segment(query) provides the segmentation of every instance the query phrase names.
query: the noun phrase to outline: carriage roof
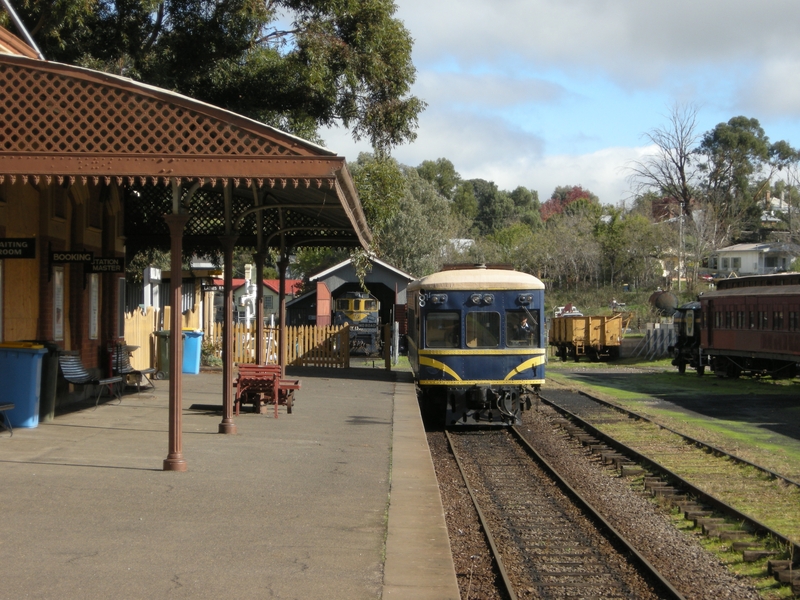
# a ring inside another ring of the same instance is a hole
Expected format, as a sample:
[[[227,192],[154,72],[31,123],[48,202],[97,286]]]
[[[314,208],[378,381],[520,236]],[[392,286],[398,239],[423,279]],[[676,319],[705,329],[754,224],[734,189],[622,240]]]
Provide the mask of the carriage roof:
[[[421,290],[463,290],[467,291],[480,290],[493,290],[497,291],[510,290],[540,290],[545,288],[544,283],[535,276],[517,271],[503,269],[473,268],[471,269],[457,269],[441,271],[422,278],[413,282],[408,285],[408,291]]]

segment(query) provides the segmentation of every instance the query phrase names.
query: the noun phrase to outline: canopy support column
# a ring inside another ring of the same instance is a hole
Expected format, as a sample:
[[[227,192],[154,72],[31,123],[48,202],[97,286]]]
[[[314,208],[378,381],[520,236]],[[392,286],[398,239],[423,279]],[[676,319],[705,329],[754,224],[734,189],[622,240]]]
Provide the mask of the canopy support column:
[[[287,341],[286,324],[286,299],[285,286],[286,274],[289,263],[288,258],[284,256],[278,263],[279,273],[279,364],[281,368],[281,376],[285,376],[285,370],[287,357],[286,346]]]
[[[225,434],[235,434],[237,430],[233,420],[233,329],[232,324],[233,300],[232,283],[234,246],[238,236],[233,235],[219,237],[223,249],[224,257],[224,293],[223,343],[222,347],[223,363],[223,418],[219,426],[218,432]]]
[[[171,241],[171,271],[172,275],[171,288],[170,339],[169,356],[170,360],[169,379],[169,453],[163,464],[163,471],[187,471],[187,464],[182,453],[182,359],[183,352],[182,331],[182,240],[184,228],[190,217],[190,214],[168,214],[163,217],[170,229]]]
[[[256,277],[256,305],[255,309],[256,325],[255,329],[256,337],[256,343],[255,347],[256,353],[256,364],[260,365],[265,364],[264,339],[264,315],[263,296],[264,290],[263,271],[265,259],[264,253],[260,252],[256,252],[253,256],[254,257]]]

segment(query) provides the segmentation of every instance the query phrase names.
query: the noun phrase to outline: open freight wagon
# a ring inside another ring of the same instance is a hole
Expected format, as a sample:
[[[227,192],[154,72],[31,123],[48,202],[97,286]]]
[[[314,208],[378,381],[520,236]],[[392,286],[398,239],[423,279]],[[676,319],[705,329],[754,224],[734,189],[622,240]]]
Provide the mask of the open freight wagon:
[[[565,361],[570,358],[577,362],[583,355],[595,362],[603,358],[614,359],[619,358],[621,344],[625,329],[630,321],[630,317],[625,318],[623,313],[617,313],[611,316],[585,316],[581,315],[556,317],[551,320],[549,335],[549,345],[556,348],[556,352],[561,360]]]

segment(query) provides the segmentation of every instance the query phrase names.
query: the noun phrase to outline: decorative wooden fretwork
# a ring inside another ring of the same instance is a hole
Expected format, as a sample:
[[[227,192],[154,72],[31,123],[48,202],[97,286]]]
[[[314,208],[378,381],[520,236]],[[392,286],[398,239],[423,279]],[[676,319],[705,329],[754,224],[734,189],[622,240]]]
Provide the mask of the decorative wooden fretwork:
[[[276,206],[267,205],[261,213],[262,226],[271,247],[279,247],[282,239],[269,233],[284,231],[283,242],[292,247],[307,245],[357,245],[357,239],[349,223],[321,213],[318,205],[279,209],[280,199],[272,198]],[[172,211],[172,189],[167,186],[137,184],[124,188],[125,209],[125,233],[129,253],[148,247],[158,247],[166,250],[169,246],[169,230],[162,216]],[[211,256],[220,252],[219,237],[226,234],[224,213],[224,194],[222,188],[206,186],[195,191],[190,200],[187,188],[182,189],[181,205],[192,214],[184,229],[184,250],[187,255],[193,254]],[[253,197],[240,193],[232,196],[231,220],[236,223],[237,247],[255,247],[257,242],[257,215],[253,212],[245,213],[254,207]]]
[[[135,155],[158,154],[177,156],[290,156],[298,153],[272,140],[252,134],[221,119],[212,117],[157,98],[147,96],[119,87],[67,76],[45,70],[28,69],[13,65],[0,64],[0,152],[60,154],[81,153],[105,153]]]

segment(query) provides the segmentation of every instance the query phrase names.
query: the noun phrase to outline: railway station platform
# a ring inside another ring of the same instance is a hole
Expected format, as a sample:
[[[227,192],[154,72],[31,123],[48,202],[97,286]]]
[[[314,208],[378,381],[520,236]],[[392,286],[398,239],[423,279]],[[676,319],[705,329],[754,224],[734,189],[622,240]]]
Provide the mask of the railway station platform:
[[[182,473],[161,470],[168,451],[168,381],[156,382],[156,389],[125,394],[122,400],[64,414],[36,428],[0,432],[0,513],[3,523],[0,552],[3,575],[1,598],[148,598],[459,599],[459,594],[437,485],[409,373],[366,368],[316,369],[289,369],[289,375],[303,381],[291,416],[281,406],[278,418],[245,412],[235,418],[236,435],[217,434],[220,419],[222,374],[205,372],[183,376],[183,454],[189,470]]]

